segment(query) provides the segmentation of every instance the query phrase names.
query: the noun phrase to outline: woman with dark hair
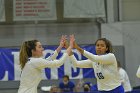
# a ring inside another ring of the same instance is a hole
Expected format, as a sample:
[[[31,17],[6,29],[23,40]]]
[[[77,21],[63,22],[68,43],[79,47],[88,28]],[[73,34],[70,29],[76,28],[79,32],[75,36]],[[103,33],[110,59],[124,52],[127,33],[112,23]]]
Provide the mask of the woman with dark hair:
[[[95,75],[97,79],[98,92],[99,91],[101,93],[124,93],[124,88],[122,87],[118,71],[117,67],[117,63],[115,55],[112,52],[112,46],[110,42],[110,41],[105,38],[101,38],[96,41],[95,43],[96,55],[89,52],[85,50],[84,50],[77,45],[75,41],[74,35],[71,35],[70,38],[70,45],[68,49],[67,48],[67,52],[70,56],[70,58],[73,63],[76,67],[83,68],[93,68],[94,70]],[[79,61],[75,58],[72,52],[72,48],[76,48],[81,54],[88,58],[87,60],[83,60]]]
[[[63,64],[68,56],[65,52],[63,56],[60,60],[56,60],[56,58],[58,54],[61,50],[62,46],[63,48],[66,40],[66,36],[62,36],[61,38],[59,47],[57,48],[52,56],[47,59],[42,58],[43,54],[43,50],[44,50],[41,44],[38,40],[32,40],[23,42],[22,46],[21,47],[19,56],[20,64],[22,70],[20,82],[20,86],[18,92],[19,93],[37,93],[37,87],[42,78],[41,75],[42,77],[41,72],[41,70],[48,67],[49,68],[54,67],[58,67],[62,65],[63,65]]]

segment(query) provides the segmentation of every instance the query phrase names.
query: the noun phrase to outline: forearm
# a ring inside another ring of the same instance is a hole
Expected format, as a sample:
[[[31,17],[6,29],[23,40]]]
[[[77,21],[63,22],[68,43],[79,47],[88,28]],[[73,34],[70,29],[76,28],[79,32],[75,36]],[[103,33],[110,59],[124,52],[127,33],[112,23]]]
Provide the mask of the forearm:
[[[78,46],[74,47],[82,54],[84,53],[84,50]]]
[[[48,68],[49,66],[52,67],[59,67],[64,64],[64,63],[66,60],[68,56],[67,52],[66,54],[65,52],[62,57],[58,60],[53,60],[49,65],[48,63]],[[52,63],[52,64],[51,65],[51,63]]]
[[[61,50],[63,46],[60,46],[60,44],[56,50],[58,54]]]
[[[67,53],[69,56],[73,55],[72,48],[70,47],[67,48]]]
[[[57,51],[55,49],[54,53],[47,58],[45,59],[49,60],[53,60],[56,59],[56,58],[58,55]]]
[[[79,61],[74,57],[76,56],[72,55],[68,57],[70,57],[70,59],[75,67],[84,68],[93,68],[92,63],[92,61],[88,60],[83,60]]]
[[[63,65],[66,60],[68,56],[67,53],[64,53],[62,57],[58,60],[50,60],[52,61],[48,60],[44,59],[45,58],[41,58],[33,59],[35,60],[29,63],[31,64],[36,68],[42,69],[47,67],[51,67],[49,68],[54,67],[58,67],[62,65]]]

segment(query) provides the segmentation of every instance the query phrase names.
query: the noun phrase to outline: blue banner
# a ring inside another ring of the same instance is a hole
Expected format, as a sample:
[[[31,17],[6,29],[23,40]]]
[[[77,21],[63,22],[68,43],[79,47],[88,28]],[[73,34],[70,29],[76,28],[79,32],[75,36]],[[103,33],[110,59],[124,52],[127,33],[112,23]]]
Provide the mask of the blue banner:
[[[9,80],[19,80],[20,78],[21,71],[19,63],[19,48],[0,48],[0,80],[6,81]],[[69,59],[68,57],[67,62],[65,62],[61,67],[57,68],[46,68],[42,71],[42,75],[44,79],[58,79],[63,77],[63,75],[69,75],[71,79],[88,78],[95,78],[93,68],[78,68],[74,67],[72,63]],[[53,54],[54,50],[58,47],[56,46],[44,46],[44,57],[46,58],[52,54]],[[95,49],[94,45],[89,45],[87,46],[80,46],[84,49],[94,54],[95,54]],[[84,60],[87,59],[78,52],[78,51],[74,49],[73,51],[75,56],[78,60]],[[62,56],[65,51],[66,53],[66,50],[64,49],[62,49],[57,58],[58,59]]]

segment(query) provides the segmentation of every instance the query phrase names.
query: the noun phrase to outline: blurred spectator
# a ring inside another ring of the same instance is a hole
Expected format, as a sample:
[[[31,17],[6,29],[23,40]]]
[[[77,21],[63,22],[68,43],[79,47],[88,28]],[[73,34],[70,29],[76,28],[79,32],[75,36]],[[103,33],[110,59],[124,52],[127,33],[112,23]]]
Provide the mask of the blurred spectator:
[[[50,93],[59,93],[60,92],[58,87],[56,86],[52,86],[50,89]]]
[[[83,86],[84,92],[98,92],[98,89],[97,84],[94,84],[94,85],[90,82],[86,82],[86,84],[85,82]]]
[[[59,83],[60,92],[74,92],[75,88],[75,84],[71,81],[70,82],[69,77],[70,76],[67,75],[63,76],[63,81]]]
[[[83,92],[83,88],[84,80],[80,78],[77,83],[75,88],[76,92]]]
[[[127,92],[128,93],[130,92],[131,93],[132,89],[129,79],[129,78],[126,72],[121,66],[120,62],[118,61],[117,60],[117,64],[120,76],[121,82],[121,83],[124,88],[125,93]]]
[[[85,82],[83,86],[84,92],[90,92],[92,90],[90,89],[92,85],[91,84],[90,82],[86,82],[86,84]]]

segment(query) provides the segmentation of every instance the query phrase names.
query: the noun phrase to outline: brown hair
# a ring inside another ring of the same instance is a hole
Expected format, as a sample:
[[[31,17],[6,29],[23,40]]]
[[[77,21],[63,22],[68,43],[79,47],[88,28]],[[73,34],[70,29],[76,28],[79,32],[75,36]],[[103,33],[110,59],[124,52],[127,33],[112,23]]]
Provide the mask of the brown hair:
[[[108,49],[106,52],[107,53],[112,53],[113,51],[111,42],[105,38],[102,38],[98,39],[95,43],[96,46],[97,42],[101,40],[105,42],[105,44]]]
[[[63,78],[67,78],[69,81],[69,76],[68,75],[64,75]]]
[[[23,42],[23,43],[20,49],[19,58],[21,69],[23,69],[28,60],[28,58],[32,56],[32,50],[35,50],[36,48],[36,43],[40,41],[36,40],[29,40],[31,41],[27,41]]]

